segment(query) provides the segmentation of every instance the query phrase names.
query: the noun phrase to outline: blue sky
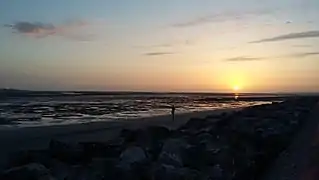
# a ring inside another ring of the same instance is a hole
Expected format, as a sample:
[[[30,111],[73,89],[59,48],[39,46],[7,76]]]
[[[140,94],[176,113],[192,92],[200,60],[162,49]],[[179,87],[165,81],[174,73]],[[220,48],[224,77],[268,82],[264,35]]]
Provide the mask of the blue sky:
[[[179,0],[155,1],[143,0],[127,1],[105,0],[76,0],[58,0],[54,1],[44,0],[0,1],[0,87],[5,87],[40,90],[117,90],[150,91],[231,91],[234,86],[239,86],[244,92],[270,92],[319,91],[319,21],[319,0],[271,0],[267,1],[251,0]]]

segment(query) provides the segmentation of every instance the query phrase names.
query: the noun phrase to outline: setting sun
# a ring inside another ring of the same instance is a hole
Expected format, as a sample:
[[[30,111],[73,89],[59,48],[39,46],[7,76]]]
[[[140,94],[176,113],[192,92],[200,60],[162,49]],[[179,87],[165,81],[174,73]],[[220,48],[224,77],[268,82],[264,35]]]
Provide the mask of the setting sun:
[[[238,90],[239,92],[240,88],[238,85],[234,85],[236,86],[233,86],[233,90],[237,92]]]

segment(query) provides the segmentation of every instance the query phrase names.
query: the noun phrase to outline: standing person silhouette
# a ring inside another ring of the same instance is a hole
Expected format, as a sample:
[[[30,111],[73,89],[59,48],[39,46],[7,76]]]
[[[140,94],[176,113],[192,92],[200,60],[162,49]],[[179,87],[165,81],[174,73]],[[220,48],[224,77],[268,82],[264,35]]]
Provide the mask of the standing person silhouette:
[[[175,108],[176,110],[175,105],[172,105],[171,110],[172,119],[173,123],[175,119]]]

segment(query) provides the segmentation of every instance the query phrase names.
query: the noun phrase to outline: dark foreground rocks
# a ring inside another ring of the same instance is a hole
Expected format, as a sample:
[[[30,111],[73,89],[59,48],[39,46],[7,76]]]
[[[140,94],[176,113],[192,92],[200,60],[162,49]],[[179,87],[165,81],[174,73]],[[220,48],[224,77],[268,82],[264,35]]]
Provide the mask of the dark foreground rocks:
[[[289,146],[294,136],[306,121],[309,114],[317,102],[315,98],[298,98],[279,103],[251,107],[235,113],[216,116],[209,116],[203,119],[192,118],[183,126],[176,130],[169,130],[163,127],[149,127],[145,129],[136,130],[124,129],[118,138],[107,142],[85,142],[74,144],[51,140],[48,148],[44,150],[33,150],[15,153],[8,159],[7,169],[2,172],[0,179],[7,180],[25,179],[46,180],[75,180],[79,179],[100,180],[104,179],[161,180],[237,180],[251,180],[260,178],[277,156]]]

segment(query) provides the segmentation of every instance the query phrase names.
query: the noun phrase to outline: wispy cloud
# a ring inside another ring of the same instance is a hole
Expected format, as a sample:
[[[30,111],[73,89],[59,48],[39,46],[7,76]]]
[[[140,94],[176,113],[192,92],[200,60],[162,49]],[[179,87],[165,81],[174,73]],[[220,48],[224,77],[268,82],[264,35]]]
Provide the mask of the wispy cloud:
[[[144,49],[155,48],[166,48],[171,47],[174,45],[172,44],[166,43],[168,44],[162,44],[152,45],[146,46],[148,45],[140,46],[134,46],[132,47]]]
[[[172,52],[152,52],[150,53],[146,53],[143,55],[148,56],[158,56],[169,55],[176,54]]]
[[[293,45],[293,47],[313,47],[310,45]]]
[[[305,52],[289,54],[285,55],[270,57],[253,57],[241,56],[225,59],[224,60],[224,61],[229,62],[237,62],[254,61],[266,60],[268,59],[273,60],[285,58],[304,58],[312,56],[319,56],[319,51],[315,51],[313,52]]]
[[[266,59],[267,58],[259,57],[252,57],[241,56],[237,57],[225,59],[225,61],[232,62],[236,62],[251,61],[258,61]]]
[[[25,21],[22,21],[11,24],[7,24],[3,26],[13,29],[13,33],[17,33],[37,38],[42,38],[50,36],[59,36],[75,40],[83,41],[87,41],[92,40],[93,36],[93,35],[86,32],[81,31],[82,28],[88,25],[88,23],[84,21],[76,21],[70,22],[60,25],[54,25],[50,23],[30,22]]]
[[[288,57],[292,57],[303,58],[311,56],[318,56],[319,55],[319,51],[315,52],[311,52],[297,53],[286,56]]]
[[[194,41],[190,40],[183,40],[185,41],[181,41],[173,42],[175,41],[165,43],[150,45],[136,46],[132,46],[136,48],[147,49],[151,49],[168,48],[172,48],[176,46],[190,46],[195,44]]]
[[[176,27],[180,27],[180,28],[184,27],[188,27],[200,25],[208,23],[217,22],[221,22],[233,20],[240,20],[245,18],[258,16],[261,15],[270,13],[270,11],[268,10],[256,10],[256,11],[236,12],[226,12],[214,14],[212,14],[196,18],[193,19],[188,21],[176,23],[171,26]]]
[[[173,46],[173,43],[167,43],[165,44],[161,44],[149,46],[149,47],[154,48],[158,48],[169,47]]]
[[[251,42],[249,43],[257,43],[270,42],[281,41],[295,39],[312,38],[318,38],[319,36],[319,31],[304,31],[306,32],[293,33],[285,34],[278,36],[270,38],[263,39]]]

